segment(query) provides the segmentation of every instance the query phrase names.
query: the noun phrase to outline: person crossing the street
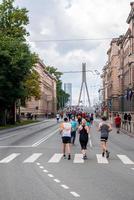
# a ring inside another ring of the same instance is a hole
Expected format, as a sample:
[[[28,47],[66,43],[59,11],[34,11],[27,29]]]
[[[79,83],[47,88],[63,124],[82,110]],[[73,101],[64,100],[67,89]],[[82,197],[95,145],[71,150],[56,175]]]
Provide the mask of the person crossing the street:
[[[112,127],[111,127],[110,123],[107,122],[107,118],[106,117],[102,117],[102,122],[100,122],[98,131],[102,132],[101,133],[100,141],[101,141],[102,156],[103,157],[104,157],[106,153],[106,158],[109,158],[110,151],[109,153],[108,148],[108,142],[109,132],[112,131]]]
[[[81,151],[83,155],[83,158],[84,160],[88,158],[87,157],[86,153],[88,140],[89,128],[86,124],[86,120],[84,118],[82,121],[82,124],[80,125],[78,130],[79,134],[79,140],[81,147]]]
[[[62,147],[63,157],[66,158],[66,152],[68,155],[68,160],[72,159],[71,158],[71,146],[70,148],[71,144],[70,146],[71,140],[71,125],[68,121],[68,118],[66,117],[65,116],[64,121],[60,126],[60,132],[62,136]]]
[[[71,124],[71,143],[74,144],[75,143],[76,133],[78,126],[78,124],[74,117],[72,117]]]

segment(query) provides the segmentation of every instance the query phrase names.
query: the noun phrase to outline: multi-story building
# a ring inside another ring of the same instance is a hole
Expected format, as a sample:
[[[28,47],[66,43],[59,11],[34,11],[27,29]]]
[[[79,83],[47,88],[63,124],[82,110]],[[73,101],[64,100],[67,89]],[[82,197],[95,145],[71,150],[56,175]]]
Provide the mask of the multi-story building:
[[[64,83],[64,91],[68,94],[70,95],[69,99],[67,103],[70,107],[72,104],[72,83]]]
[[[45,67],[44,63],[40,60],[35,66],[34,68],[38,73],[40,77],[40,86],[41,96],[39,100],[37,100],[34,98],[26,102],[26,106],[20,109],[22,114],[32,113],[33,115],[35,114],[39,116],[44,116],[50,114],[55,114],[56,112],[56,80],[53,76],[49,74],[45,68]]]
[[[103,69],[102,80],[103,78],[103,100],[104,106],[107,106],[109,111],[116,112],[129,112],[133,113],[134,111],[134,2],[133,2],[129,5],[131,5],[131,10],[129,15],[127,19],[127,23],[129,24],[129,27],[125,35],[123,35],[118,38],[112,40],[110,46],[110,48],[107,53],[108,55],[108,61],[106,65]]]

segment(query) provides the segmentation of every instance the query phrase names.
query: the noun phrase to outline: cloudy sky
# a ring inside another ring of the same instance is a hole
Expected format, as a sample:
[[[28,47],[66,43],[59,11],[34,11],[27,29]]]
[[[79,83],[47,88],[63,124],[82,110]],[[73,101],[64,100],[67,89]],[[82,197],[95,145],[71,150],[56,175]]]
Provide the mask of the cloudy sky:
[[[99,76],[95,75],[94,70],[101,72],[102,68],[105,64],[107,60],[107,55],[106,53],[109,47],[110,39],[107,38],[117,37],[122,34],[126,32],[128,25],[126,24],[126,20],[130,11],[130,1],[126,0],[16,0],[16,4],[22,7],[26,7],[29,11],[30,25],[29,23],[28,30],[30,33],[29,39],[32,50],[38,53],[40,57],[46,65],[56,66],[60,71],[77,71],[81,70],[82,62],[86,62],[87,70],[91,70],[94,72],[87,72],[87,80],[90,96],[91,102],[97,101],[98,95],[98,90],[100,87],[101,80],[100,80]],[[77,103],[80,89],[81,81],[81,73],[74,74],[68,73],[69,74],[64,74],[62,78],[63,82],[68,82],[72,83],[73,87],[73,103]],[[84,41],[76,39],[90,39]],[[56,41],[58,40],[71,40],[69,41]],[[52,41],[46,41],[48,40],[54,40]]]

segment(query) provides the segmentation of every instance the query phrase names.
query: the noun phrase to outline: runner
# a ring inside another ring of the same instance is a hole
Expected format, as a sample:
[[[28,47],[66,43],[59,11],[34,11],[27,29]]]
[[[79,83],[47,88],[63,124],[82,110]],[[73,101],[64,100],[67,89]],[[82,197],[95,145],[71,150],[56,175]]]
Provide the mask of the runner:
[[[86,127],[87,125],[90,131],[91,126],[91,122],[90,118],[86,118]]]
[[[77,117],[79,125],[81,124],[82,118],[80,114],[77,116]]]
[[[63,157],[66,158],[66,152],[68,155],[68,160],[72,159],[71,158],[71,152],[70,148],[71,138],[71,125],[68,121],[68,117],[67,119],[65,116],[64,121],[61,125],[60,128],[60,132],[62,136],[62,143],[63,143],[62,145]]]
[[[91,124],[93,124],[94,118],[94,114],[92,112],[90,118]]]
[[[60,115],[58,112],[56,115],[57,123],[59,123]]]
[[[121,118],[118,113],[117,116],[115,118],[115,125],[117,129],[117,133],[120,133],[121,119]]]
[[[110,153],[108,150],[108,140],[109,132],[112,131],[112,128],[110,124],[106,121],[107,119],[106,117],[102,117],[102,122],[100,122],[99,126],[99,130],[101,133],[101,138],[100,136],[101,143],[102,153],[102,157],[103,157],[105,156],[105,152],[106,154],[106,158],[108,158]]]
[[[86,120],[84,119],[83,118],[82,123],[79,128],[79,132],[80,136],[79,134],[79,140],[81,147],[81,151],[83,155],[83,159],[87,159],[86,151],[87,147],[88,139],[89,129],[87,125],[86,127]]]
[[[71,121],[71,143],[74,144],[76,136],[76,132],[78,127],[78,124],[74,117],[73,117]]]

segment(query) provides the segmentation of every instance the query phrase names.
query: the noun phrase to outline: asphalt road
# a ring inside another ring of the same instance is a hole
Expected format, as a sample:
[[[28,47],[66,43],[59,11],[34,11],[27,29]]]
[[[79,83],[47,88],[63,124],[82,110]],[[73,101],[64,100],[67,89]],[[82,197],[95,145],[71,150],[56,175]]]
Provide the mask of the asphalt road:
[[[24,128],[11,131],[6,131],[0,132],[0,200],[71,200],[75,199],[86,200],[134,200],[134,138],[128,136],[123,134],[116,134],[115,130],[112,131],[110,135],[109,142],[110,157],[107,161],[106,157],[102,160],[99,143],[99,134],[96,129],[96,122],[91,131],[91,138],[92,148],[88,144],[88,160],[84,161],[81,159],[79,142],[77,136],[75,145],[72,148],[72,156],[71,160],[63,159],[61,152],[61,139],[58,130],[59,124],[56,124],[55,120],[51,120],[47,122],[42,122],[33,126],[29,126]]]

